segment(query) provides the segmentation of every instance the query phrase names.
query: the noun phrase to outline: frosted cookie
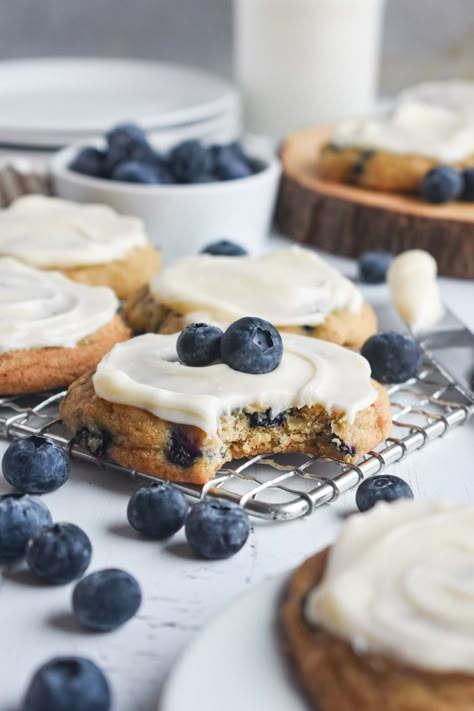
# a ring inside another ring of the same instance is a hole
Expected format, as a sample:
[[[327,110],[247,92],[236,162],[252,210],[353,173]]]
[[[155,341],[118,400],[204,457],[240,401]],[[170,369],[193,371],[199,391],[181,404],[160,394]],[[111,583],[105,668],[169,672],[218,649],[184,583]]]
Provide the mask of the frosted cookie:
[[[250,314],[265,319],[276,325],[280,331],[312,336],[354,348],[359,347],[377,328],[375,314],[354,284],[325,262],[312,251],[296,247],[292,247],[264,254],[226,257],[202,254],[181,259],[159,273],[150,284],[126,301],[124,315],[135,332],[176,332],[193,322],[220,323],[227,324]]]
[[[179,362],[176,349],[177,335],[145,334],[115,347],[99,364],[94,375],[86,375],[73,384],[61,406],[62,418],[79,442],[98,457],[109,456],[119,463],[156,476],[201,484],[206,482],[228,461],[261,453],[302,452],[325,455],[353,463],[387,436],[392,426],[387,393],[371,380],[369,364],[360,355],[331,343],[296,335],[282,334],[283,352],[280,364],[272,371],[257,375],[235,370],[221,362],[199,367],[191,367]]]
[[[160,259],[159,253],[147,239],[142,222],[135,217],[123,216],[108,206],[81,204],[39,195],[29,195],[18,199],[7,209],[0,211],[0,256],[11,256],[37,268],[58,270],[75,281],[86,284],[108,286],[114,290],[119,298],[124,298],[146,284],[159,269]]]
[[[36,270],[11,258],[0,258],[0,394],[17,394],[51,389],[68,385],[83,373],[95,367],[100,360],[115,344],[128,338],[130,332],[117,314],[118,302],[112,290],[105,287],[91,287],[73,282],[60,273]]]
[[[440,164],[461,168],[474,166],[474,82],[460,81],[445,81],[418,85],[400,94],[392,112],[386,115],[340,121],[336,126],[331,141],[324,146],[318,158],[318,174],[325,179],[350,183],[375,190],[401,192],[417,192],[423,177],[433,167]]]
[[[313,709],[322,711],[467,711],[474,708],[474,590],[470,582],[474,565],[474,506],[401,500],[390,504],[380,503],[368,513],[354,515],[344,524],[335,545],[308,559],[292,576],[281,610],[281,624],[285,647]]]

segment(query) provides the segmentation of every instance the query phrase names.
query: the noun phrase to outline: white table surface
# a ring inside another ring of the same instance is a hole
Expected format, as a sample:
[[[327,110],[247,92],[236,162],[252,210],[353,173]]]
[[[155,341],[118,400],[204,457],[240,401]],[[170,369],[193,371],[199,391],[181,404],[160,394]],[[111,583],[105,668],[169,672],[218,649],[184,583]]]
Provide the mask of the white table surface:
[[[307,518],[285,523],[272,523],[255,520],[248,544],[234,557],[225,561],[207,562],[194,558],[186,547],[183,531],[165,543],[144,541],[128,526],[125,513],[128,499],[136,485],[121,475],[74,462],[71,479],[63,488],[44,497],[56,520],[71,521],[84,528],[92,540],[94,551],[90,571],[105,567],[122,567],[136,575],[143,588],[143,605],[135,618],[116,632],[102,634],[80,631],[70,616],[71,585],[52,587],[37,584],[24,569],[2,577],[0,591],[0,711],[15,711],[34,668],[54,655],[69,653],[89,656],[105,670],[112,684],[114,695],[114,711],[151,711],[156,709],[161,686],[180,652],[209,620],[235,597],[258,582],[292,568],[306,557],[333,540],[340,521],[339,513],[354,509],[354,492],[348,492],[334,505],[323,507]],[[474,459],[474,420],[392,467],[390,471],[408,480],[418,498],[450,497],[474,501],[472,466]],[[474,331],[474,282],[440,278],[444,302]],[[382,301],[389,298],[385,286],[365,289],[368,301]],[[355,265],[351,260],[329,257],[346,274],[355,274]],[[238,694],[239,670],[233,667],[231,688]],[[2,478],[0,492],[7,492],[10,488]],[[246,711],[253,711],[249,697],[245,701]],[[193,690],[189,688],[189,703],[192,708]],[[209,677],[212,684],[212,663],[209,659]],[[251,645],[253,630],[248,629],[248,638]],[[0,455],[6,446],[0,442]]]

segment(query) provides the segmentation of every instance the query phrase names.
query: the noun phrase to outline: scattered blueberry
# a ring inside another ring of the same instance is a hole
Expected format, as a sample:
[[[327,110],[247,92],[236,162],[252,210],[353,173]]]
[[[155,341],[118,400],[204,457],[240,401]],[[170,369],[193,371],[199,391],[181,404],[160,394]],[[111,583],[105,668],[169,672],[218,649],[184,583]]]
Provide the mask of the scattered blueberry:
[[[120,164],[132,161],[136,161],[140,163],[155,165],[158,158],[156,153],[147,140],[145,132],[138,126],[132,123],[125,123],[114,127],[106,134],[107,146],[105,157],[105,164],[104,168],[107,174],[111,176]]]
[[[359,277],[361,282],[369,284],[380,284],[386,281],[386,277],[388,268],[392,259],[392,255],[386,252],[380,251],[369,251],[362,254],[359,258],[358,267],[359,265]]]
[[[135,160],[131,160],[119,164],[112,173],[111,178],[117,181],[144,184],[156,184],[160,182],[158,173],[154,166],[146,163],[142,163]]]
[[[356,493],[356,504],[360,511],[367,511],[380,501],[390,502],[402,498],[414,498],[413,492],[409,484],[400,478],[394,475],[378,475],[368,478],[361,482]]]
[[[222,239],[209,244],[201,250],[201,253],[206,254],[210,254],[216,256],[243,256],[247,254],[246,250],[238,244],[229,240]]]
[[[148,538],[159,539],[165,539],[173,535],[183,526],[188,509],[188,505],[185,496],[178,488],[167,482],[156,482],[151,485],[139,488],[130,499],[127,508],[127,517],[130,525],[142,535]]]
[[[119,569],[103,569],[88,575],[78,582],[74,588],[72,601],[74,613],[79,622],[84,626],[99,631],[110,631],[120,626],[135,615],[141,604],[142,596],[140,587],[136,579],[128,573]]]
[[[401,383],[415,376],[421,363],[422,353],[418,343],[405,335],[395,332],[382,332],[370,337],[364,344],[361,350],[361,355],[367,359],[371,367],[372,377],[380,383]]]
[[[170,432],[168,445],[166,451],[166,456],[169,462],[177,467],[186,468],[191,467],[198,458],[202,456],[202,452],[198,445],[193,442],[185,431],[181,428],[175,427]]]
[[[192,323],[185,328],[180,334],[176,342],[176,348],[178,356],[181,362],[186,365],[196,367],[209,365],[216,361],[220,355],[220,344],[223,332],[220,328],[210,325],[202,323]]]
[[[243,156],[239,154],[232,145],[218,145],[214,146],[210,149],[213,163],[212,166],[212,173],[218,180],[231,180],[244,178],[252,175],[253,171]]]
[[[52,517],[50,511],[42,501],[28,495],[16,494],[7,494],[0,497],[0,559],[4,560],[21,558],[25,553],[28,541],[37,530],[44,526],[52,525]]]
[[[108,681],[101,670],[91,660],[81,657],[67,656],[54,658],[44,664],[35,672],[27,690],[22,707],[22,711],[108,711],[111,707],[111,693]]]
[[[285,424],[288,415],[290,411],[286,412],[281,412],[272,417],[272,411],[269,409],[265,411],[258,411],[251,413],[246,413],[250,427],[254,428],[257,427],[268,427],[281,426]]]
[[[474,202],[474,167],[470,167],[465,169],[462,174],[463,182],[463,191],[461,196],[464,201]]]
[[[69,167],[72,170],[79,173],[95,177],[103,177],[104,173],[104,163],[105,155],[103,151],[93,147],[85,147],[76,155]]]
[[[424,176],[420,185],[420,192],[423,199],[428,202],[434,204],[440,204],[455,200],[460,197],[463,189],[463,180],[459,172],[448,166],[439,165],[433,168]]]
[[[92,554],[92,547],[89,539],[82,529],[72,523],[57,523],[50,526],[44,527],[35,532],[28,542],[25,555],[26,561],[31,571],[47,583],[56,584],[63,584],[68,583],[81,577],[89,565]]]
[[[42,494],[56,490],[67,481],[70,471],[70,462],[66,451],[43,437],[31,436],[24,439],[16,440],[10,443],[2,459],[2,469],[4,477],[10,484],[23,493]]]
[[[168,156],[168,166],[176,181],[180,183],[191,183],[205,176],[211,175],[212,169],[212,158],[210,152],[198,140],[189,140],[181,143],[171,150]]]
[[[250,526],[248,517],[245,511],[235,503],[221,500],[213,500],[205,499],[193,507],[188,514],[185,524],[185,530],[187,541],[196,554],[204,558],[213,559],[227,558],[238,552],[246,542],[250,532]]]
[[[267,321],[254,317],[244,317],[231,324],[222,336],[220,349],[223,362],[235,370],[247,373],[258,374],[270,372],[277,368],[281,361],[283,353],[283,345],[281,337],[276,328]]]

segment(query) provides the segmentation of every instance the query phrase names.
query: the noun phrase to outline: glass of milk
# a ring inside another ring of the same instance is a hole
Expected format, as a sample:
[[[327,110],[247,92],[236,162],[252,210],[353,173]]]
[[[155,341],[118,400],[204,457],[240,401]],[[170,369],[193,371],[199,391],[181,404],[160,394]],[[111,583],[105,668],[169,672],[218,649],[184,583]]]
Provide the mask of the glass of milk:
[[[278,139],[295,129],[306,125],[330,121],[345,116],[366,113],[373,109],[376,93],[384,0],[234,0],[234,51],[235,75],[243,96],[246,127],[250,132],[262,133]]]

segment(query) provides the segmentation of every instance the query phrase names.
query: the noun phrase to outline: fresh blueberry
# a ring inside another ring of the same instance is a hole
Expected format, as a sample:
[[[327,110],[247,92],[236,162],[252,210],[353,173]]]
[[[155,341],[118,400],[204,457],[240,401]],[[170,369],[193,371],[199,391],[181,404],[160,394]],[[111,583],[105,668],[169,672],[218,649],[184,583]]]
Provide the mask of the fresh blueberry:
[[[165,539],[173,535],[182,527],[188,510],[188,506],[185,496],[178,488],[167,482],[156,482],[151,485],[139,488],[130,499],[127,508],[127,518],[132,527],[145,537],[156,539]]]
[[[52,517],[50,511],[42,501],[28,495],[14,494],[7,494],[0,497],[0,560],[13,560],[22,557],[25,553],[28,541],[37,530],[44,526],[52,525]]]
[[[356,504],[360,511],[367,511],[380,501],[390,502],[402,498],[414,498],[413,492],[409,484],[400,478],[394,475],[378,475],[365,479],[359,486],[356,493]]]
[[[428,171],[421,181],[420,188],[420,192],[423,199],[428,202],[434,204],[440,204],[449,202],[455,200],[460,197],[463,189],[463,180],[459,172],[448,166],[439,165]]]
[[[176,342],[176,346],[177,354],[180,360],[184,365],[196,367],[209,365],[217,360],[220,355],[220,344],[223,332],[220,328],[210,325],[202,323],[192,323],[186,327],[180,334]]]
[[[86,147],[81,149],[69,166],[70,170],[79,173],[95,177],[103,177],[104,173],[104,163],[105,155],[103,151],[93,147]]]
[[[474,202],[474,167],[470,167],[465,169],[462,174],[463,182],[463,186],[462,199],[470,202]]]
[[[211,147],[212,165],[212,173],[220,180],[231,180],[244,178],[253,174],[253,170],[247,162],[235,149],[232,145],[219,145]]]
[[[66,451],[44,437],[30,436],[26,438],[13,441],[8,447],[2,459],[2,469],[4,477],[10,484],[23,493],[40,494],[48,493],[57,489],[67,481],[70,471],[70,461]]]
[[[238,244],[226,239],[222,239],[206,245],[201,251],[202,254],[210,254],[214,256],[243,256],[247,254],[246,250]]]
[[[371,367],[372,377],[380,383],[401,383],[415,376],[420,365],[422,356],[421,350],[417,342],[402,334],[394,332],[382,332],[370,337],[364,344],[361,350],[361,355],[368,360]]]
[[[244,317],[231,324],[222,336],[220,349],[223,362],[233,369],[242,372],[254,374],[260,374],[272,371],[280,364],[283,353],[283,343],[280,335],[276,328],[267,321],[254,317]]]
[[[91,542],[82,529],[72,523],[57,523],[50,526],[44,527],[35,532],[28,542],[25,555],[26,561],[31,571],[47,583],[56,584],[65,584],[81,577],[90,563],[92,552]]]
[[[154,166],[158,158],[156,153],[147,140],[145,132],[138,126],[132,123],[124,123],[114,127],[106,134],[107,148],[105,156],[104,169],[107,175],[111,176],[120,164],[132,161],[149,164]]]
[[[113,171],[111,175],[112,180],[123,182],[146,184],[157,184],[160,182],[158,173],[154,166],[151,164],[139,162],[135,160],[131,160],[119,164]]]
[[[188,468],[192,466],[198,458],[202,456],[202,450],[190,438],[184,430],[176,427],[171,430],[168,445],[166,451],[166,456],[169,462],[175,466],[182,468]]]
[[[171,150],[168,156],[168,166],[176,181],[180,183],[192,183],[205,176],[211,175],[212,167],[212,157],[209,150],[196,140],[189,140],[181,143]]]
[[[386,281],[386,277],[388,268],[392,259],[392,255],[386,252],[380,251],[369,251],[362,254],[359,258],[358,267],[359,265],[359,277],[361,282],[369,284],[380,284]]]
[[[235,503],[227,501],[205,499],[194,506],[188,514],[185,524],[185,530],[187,541],[196,554],[204,558],[213,559],[227,558],[235,554],[243,547],[250,533],[250,526],[248,517],[245,511]]]
[[[122,625],[137,613],[141,603],[142,596],[140,587],[136,579],[128,573],[119,569],[103,569],[88,575],[78,582],[74,588],[72,601],[74,613],[78,621],[85,627],[99,631],[110,631]]]
[[[108,711],[111,707],[111,693],[108,681],[102,671],[90,659],[74,656],[54,658],[42,665],[35,673],[28,687],[22,706],[22,711]]]

